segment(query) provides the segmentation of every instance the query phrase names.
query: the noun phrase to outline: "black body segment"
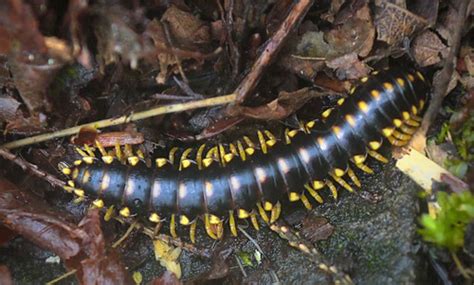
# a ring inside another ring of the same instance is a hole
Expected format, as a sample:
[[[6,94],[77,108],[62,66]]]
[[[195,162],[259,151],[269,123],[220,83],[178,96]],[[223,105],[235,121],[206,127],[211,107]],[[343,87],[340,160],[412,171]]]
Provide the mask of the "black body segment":
[[[344,186],[339,178],[348,173],[353,173],[350,167],[351,163],[362,163],[366,156],[376,150],[385,138],[391,142],[400,142],[390,134],[395,131],[402,140],[409,135],[399,135],[404,130],[411,130],[428,100],[430,87],[421,73],[413,69],[404,70],[398,66],[390,70],[382,71],[362,80],[362,84],[350,95],[323,122],[273,143],[263,149],[251,148],[246,155],[242,147],[237,151],[234,146],[233,158],[225,162],[223,156],[216,158],[212,156],[213,162],[200,169],[192,165],[183,168],[169,163],[153,168],[147,168],[143,162],[133,166],[114,161],[108,164],[100,162],[97,158],[93,163],[83,163],[75,166],[72,180],[75,189],[82,189],[87,195],[97,199],[103,199],[106,205],[114,204],[120,207],[128,207],[132,213],[143,215],[157,214],[161,218],[179,214],[188,218],[179,220],[184,224],[206,214],[221,218],[225,217],[230,213],[240,213],[238,217],[245,217],[249,213],[255,213],[258,205],[260,211],[271,211],[273,206],[287,197],[291,200],[306,199],[305,193],[310,193],[313,197],[318,196],[309,187],[319,190],[326,185],[334,192],[334,186],[326,181],[335,181]],[[362,162],[354,162],[354,157],[362,157]],[[259,205],[264,205],[265,210],[261,209]]]

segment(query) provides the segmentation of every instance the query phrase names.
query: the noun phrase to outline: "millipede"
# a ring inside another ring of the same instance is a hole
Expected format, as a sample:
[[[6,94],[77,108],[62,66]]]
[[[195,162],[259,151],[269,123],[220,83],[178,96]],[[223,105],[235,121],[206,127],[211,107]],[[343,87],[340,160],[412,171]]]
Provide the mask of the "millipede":
[[[323,203],[327,195],[338,198],[338,187],[352,192],[362,186],[354,170],[370,173],[374,172],[366,163],[368,156],[385,164],[389,160],[378,151],[385,142],[395,146],[406,145],[421,122],[421,117],[429,99],[430,85],[421,72],[414,68],[394,67],[386,70],[374,71],[367,77],[362,78],[359,85],[351,89],[348,96],[338,100],[335,107],[324,110],[316,119],[301,124],[298,128],[286,129],[282,138],[278,138],[267,130],[258,130],[255,136],[245,136],[228,144],[202,145],[195,148],[171,148],[165,157],[154,158],[152,167],[146,160],[142,152],[133,150],[130,146],[117,146],[108,150],[99,144],[76,149],[82,158],[70,164],[61,164],[61,171],[69,177],[65,190],[81,198],[90,197],[94,207],[115,206],[122,217],[138,216],[158,225],[168,222],[171,236],[177,237],[177,224],[189,227],[191,241],[195,242],[195,234],[198,221],[202,221],[206,232],[212,239],[220,239],[224,232],[224,225],[228,224],[232,235],[237,236],[237,219],[249,219],[254,228],[259,229],[258,215],[266,223],[274,223],[280,215],[283,201],[300,202],[310,210],[314,203]]]

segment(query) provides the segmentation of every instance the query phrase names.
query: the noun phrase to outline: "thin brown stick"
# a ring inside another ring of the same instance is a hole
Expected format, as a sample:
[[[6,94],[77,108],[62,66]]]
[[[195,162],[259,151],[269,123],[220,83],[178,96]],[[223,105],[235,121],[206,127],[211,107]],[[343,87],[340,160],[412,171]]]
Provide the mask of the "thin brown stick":
[[[0,148],[0,156],[7,160],[11,161],[22,168],[23,170],[32,174],[33,175],[45,180],[45,181],[49,182],[52,186],[61,187],[65,185],[65,182],[54,176],[40,169],[35,165],[19,157],[14,154],[3,148]]]
[[[78,133],[82,128],[87,127],[98,129],[140,120],[159,115],[178,112],[200,108],[221,105],[231,103],[235,101],[236,95],[234,94],[231,94],[189,102],[161,106],[144,111],[122,116],[117,118],[111,118],[85,124],[62,130],[56,132],[43,134],[18,140],[1,145],[0,148],[11,149],[32,144],[49,140],[56,138],[68,136]]]
[[[425,114],[420,128],[415,135],[414,139],[412,141],[417,145],[413,145],[414,148],[420,151],[424,149],[426,140],[424,139],[429,128],[435,119],[442,105],[442,102],[444,98],[455,67],[456,57],[461,41],[463,27],[469,22],[466,21],[468,8],[470,0],[462,0],[460,1],[453,1],[450,7],[458,13],[457,21],[452,29],[452,45],[449,52],[442,69],[435,77],[438,79],[433,82],[433,95],[429,106]]]
[[[263,72],[270,64],[282,47],[289,34],[297,27],[315,0],[301,0],[294,4],[287,16],[278,29],[267,42],[264,47],[262,52],[253,65],[249,73],[245,77],[240,84],[234,91],[237,95],[237,102],[242,103],[251,93],[255,89],[263,74]]]

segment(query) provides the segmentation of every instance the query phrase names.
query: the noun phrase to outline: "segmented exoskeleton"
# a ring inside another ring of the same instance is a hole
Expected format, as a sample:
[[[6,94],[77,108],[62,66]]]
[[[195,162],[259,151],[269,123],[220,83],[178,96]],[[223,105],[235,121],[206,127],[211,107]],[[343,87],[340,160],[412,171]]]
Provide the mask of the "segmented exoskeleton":
[[[94,199],[93,206],[115,205],[119,207],[121,215],[127,217],[135,214],[146,217],[153,223],[170,222],[171,235],[176,236],[176,223],[190,227],[192,241],[199,217],[203,220],[207,233],[213,238],[221,238],[223,231],[223,223],[228,218],[232,235],[237,235],[235,216],[241,219],[250,218],[253,225],[258,228],[257,214],[266,222],[272,222],[279,218],[282,200],[301,201],[306,208],[311,208],[311,199],[323,203],[322,191],[327,188],[335,199],[338,195],[336,186],[340,186],[350,191],[361,185],[352,167],[356,167],[368,173],[373,172],[365,163],[367,155],[386,163],[386,158],[377,152],[384,140],[396,146],[401,146],[407,143],[421,121],[420,115],[423,111],[429,96],[429,84],[419,70],[395,68],[372,73],[369,77],[361,78],[361,85],[351,91],[349,97],[338,100],[336,108],[324,110],[320,119],[305,123],[300,129],[286,130],[284,138],[278,139],[268,131],[257,131],[258,144],[254,142],[247,136],[227,146],[219,145],[211,147],[203,145],[195,149],[186,149],[182,152],[172,147],[168,157],[155,158],[156,167],[146,167],[141,154],[136,155],[128,149],[124,150],[116,147],[114,152],[108,152],[97,144],[102,159],[95,158],[94,150],[88,147],[79,151],[84,158],[61,170],[72,178],[64,188],[80,197],[88,196]]]

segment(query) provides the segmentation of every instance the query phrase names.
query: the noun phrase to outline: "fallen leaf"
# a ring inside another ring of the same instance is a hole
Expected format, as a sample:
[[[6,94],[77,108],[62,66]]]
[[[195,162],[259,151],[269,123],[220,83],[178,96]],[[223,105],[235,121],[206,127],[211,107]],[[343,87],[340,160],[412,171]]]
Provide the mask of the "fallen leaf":
[[[420,35],[415,38],[412,44],[411,50],[414,57],[419,65],[423,67],[433,65],[441,61],[441,58],[446,58],[449,49],[434,32],[427,30]]]
[[[345,55],[326,62],[326,64],[328,67],[336,70],[337,77],[341,79],[357,79],[368,75],[370,71],[369,67],[364,63],[359,60],[356,53],[351,53]]]
[[[388,2],[382,2],[375,8],[375,23],[377,34],[377,40],[384,41],[391,47],[400,45],[405,38],[409,38],[419,31],[425,28],[428,24],[426,20],[418,16],[403,8]]]

